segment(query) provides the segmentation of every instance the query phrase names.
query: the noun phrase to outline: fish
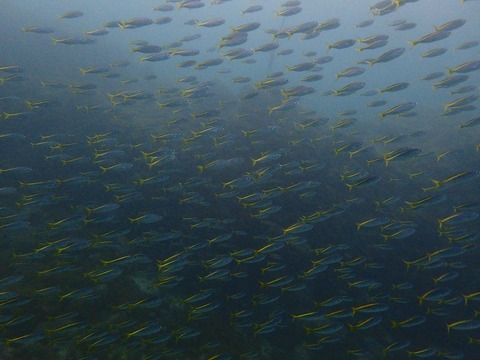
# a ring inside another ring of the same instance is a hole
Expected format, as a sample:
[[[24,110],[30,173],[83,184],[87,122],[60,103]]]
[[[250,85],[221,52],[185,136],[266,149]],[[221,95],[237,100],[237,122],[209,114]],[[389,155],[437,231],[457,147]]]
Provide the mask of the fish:
[[[82,74],[82,75],[91,74],[101,74],[106,73],[110,71],[110,66],[108,65],[104,66],[92,66],[86,69],[81,67],[79,68]]]
[[[476,320],[462,320],[447,324],[447,332],[450,332],[450,330],[465,331],[474,330],[480,328],[480,322]]]
[[[439,229],[442,230],[445,226],[448,227],[454,225],[462,224],[465,223],[476,220],[477,219],[479,214],[475,212],[456,212],[454,214],[438,220],[439,225]]]
[[[289,71],[300,72],[307,71],[313,69],[316,65],[315,63],[311,62],[307,62],[303,63],[297,64],[293,66],[286,66],[288,72]]]
[[[195,67],[195,69],[200,70],[202,70],[212,66],[216,66],[221,64],[222,62],[223,64],[223,59],[217,58],[212,58],[196,64]]]
[[[302,8],[299,6],[291,6],[293,7],[288,7],[285,9],[275,11],[275,15],[278,16],[286,17],[291,16],[298,14],[302,11]]]
[[[412,22],[407,22],[405,23],[400,25],[396,27],[395,26],[395,31],[402,31],[414,29],[417,25],[416,23]]]
[[[468,171],[464,171],[457,173],[456,173],[442,180],[431,180],[434,184],[434,188],[444,187],[451,186],[459,184],[463,184],[467,182],[471,181],[478,177],[480,174],[480,172],[467,170]]]
[[[382,322],[383,318],[379,316],[374,316],[367,319],[354,324],[348,324],[351,331],[360,330],[365,330],[376,326]]]
[[[244,10],[241,11],[242,15],[252,13],[258,12],[264,9],[262,5],[253,5],[251,6],[250,6]]]
[[[456,50],[463,50],[470,49],[479,45],[480,43],[479,41],[474,40],[472,41],[466,42],[461,44],[454,49]]]
[[[108,34],[110,32],[104,28],[100,28],[98,29],[83,31],[83,34],[86,36],[103,36]]]
[[[467,122],[460,125],[459,127],[462,128],[473,127],[480,124],[480,119],[478,116],[477,118],[473,118],[468,121]]]
[[[144,53],[157,53],[161,51],[162,49],[162,47],[155,45],[144,45],[134,48],[131,49],[133,53],[137,52]]]
[[[214,27],[222,25],[225,23],[225,19],[221,18],[213,18],[211,19],[210,19],[202,21],[196,21],[196,26],[201,27]]]
[[[444,31],[452,31],[461,27],[467,22],[466,19],[457,19],[450,21],[439,26],[434,26],[435,30],[435,31],[439,32]]]
[[[134,18],[121,21],[120,20],[119,27],[122,29],[135,29],[153,24],[153,20],[150,19],[145,17],[137,17],[139,18]]]
[[[387,152],[383,154],[383,157],[385,161],[385,165],[388,166],[391,161],[396,160],[403,160],[418,156],[421,152],[421,150],[416,148],[402,147],[397,149]]]
[[[357,227],[357,230],[360,230],[361,228],[368,227],[366,228],[373,227],[382,226],[387,224],[391,221],[390,220],[389,218],[371,218],[373,219],[365,220],[366,221],[356,223]]]
[[[447,199],[447,195],[443,194],[439,194],[441,195],[430,196],[422,198],[418,200],[412,201],[405,201],[409,208],[410,209],[424,208],[427,207],[439,204]]]
[[[335,96],[345,96],[353,94],[358,91],[362,89],[366,86],[366,82],[354,82],[346,85],[339,89],[337,89],[333,90],[334,97]]]
[[[433,80],[443,76],[445,74],[442,72],[434,72],[426,75],[421,78],[420,79],[420,80],[427,81]]]
[[[399,47],[401,48],[395,48],[384,53],[379,56],[375,59],[366,62],[371,66],[372,66],[378,63],[384,63],[389,62],[401,56],[405,52],[405,48]]]
[[[364,187],[373,185],[379,182],[382,178],[378,176],[368,176],[361,178],[357,181],[353,183],[347,184],[349,183],[346,184],[350,191],[358,187]]]
[[[369,43],[362,47],[357,48],[357,50],[361,52],[367,50],[371,50],[381,48],[387,45],[388,43],[388,41],[384,40],[380,40],[373,42]]]
[[[256,47],[252,50],[254,51],[257,52],[266,52],[271,51],[276,49],[280,46],[279,44],[274,42],[270,42]]]
[[[393,115],[399,115],[404,114],[410,111],[416,107],[417,103],[415,102],[406,102],[408,103],[403,103],[395,106],[388,110],[384,112],[380,113],[380,117],[383,118],[386,116]]]
[[[356,40],[352,39],[345,39],[332,44],[327,44],[327,50],[334,49],[343,49],[348,48],[356,44]]]
[[[244,33],[252,31],[257,29],[262,25],[258,22],[249,22],[251,23],[247,23],[233,27],[231,29],[232,32],[242,32]]]
[[[81,17],[85,14],[82,11],[78,10],[73,10],[57,16],[58,20],[67,19],[72,19]]]
[[[445,48],[436,48],[434,49],[433,49],[421,54],[421,58],[430,58],[440,56],[444,54],[449,50]]]
[[[74,45],[81,45],[92,44],[96,42],[96,39],[95,39],[91,37],[82,37],[77,36],[73,37],[69,37],[57,38],[52,37],[53,45],[59,44]]]
[[[365,69],[364,68],[356,67],[350,67],[352,68],[348,68],[337,74],[335,76],[337,79],[341,77],[351,77],[358,76],[364,73],[365,71]]]
[[[154,24],[161,25],[167,24],[171,22],[173,20],[172,17],[168,16],[164,16],[154,20],[153,21]]]
[[[55,28],[50,26],[30,26],[28,27],[21,27],[22,31],[27,32],[37,33],[42,34],[48,34],[53,33],[55,32]]]
[[[168,60],[171,56],[172,55],[168,52],[162,51],[154,53],[153,53],[149,55],[141,57],[138,59],[142,62],[144,61],[151,62],[155,62]]]
[[[398,82],[400,83],[395,83],[388,86],[382,89],[379,89],[379,93],[390,92],[394,92],[406,89],[410,84],[407,82]]]
[[[432,84],[432,85],[434,89],[443,88],[447,88],[455,86],[469,79],[469,75],[450,75],[452,76],[448,76],[441,80],[437,82]]]
[[[466,62],[455,67],[451,68],[447,68],[449,74],[456,73],[466,73],[480,69],[480,61],[478,60],[474,60],[472,61]]]
[[[374,22],[374,20],[366,20],[362,21],[356,24],[355,25],[356,28],[364,28],[369,26],[373,24]]]

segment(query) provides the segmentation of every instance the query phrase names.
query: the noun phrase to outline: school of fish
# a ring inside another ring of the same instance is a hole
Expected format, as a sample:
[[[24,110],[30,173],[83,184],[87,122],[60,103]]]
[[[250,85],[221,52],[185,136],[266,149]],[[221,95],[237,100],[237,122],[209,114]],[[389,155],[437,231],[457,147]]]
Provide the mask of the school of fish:
[[[215,359],[477,359],[480,354],[480,308],[479,253],[480,173],[479,102],[480,58],[478,34],[480,3],[473,0],[451,1],[459,13],[440,14],[450,21],[432,22],[436,14],[425,16],[423,24],[404,18],[425,0],[390,0],[355,4],[362,19],[353,26],[340,12],[335,18],[321,18],[323,3],[318,1],[318,13],[305,11],[307,0],[250,1],[232,15],[233,0],[167,0],[138,10],[138,16],[112,20],[97,2],[103,21],[94,29],[82,25],[92,14],[76,2],[65,14],[51,8],[51,23],[18,25],[17,38],[32,44],[39,40],[54,71],[46,78],[31,65],[38,53],[12,61],[0,60],[0,309],[0,358],[5,359]],[[163,34],[160,42],[139,40],[135,32]],[[122,43],[125,58],[110,57],[108,48]],[[105,63],[89,59],[94,54],[82,49],[95,49]],[[84,65],[61,64],[71,55]]]

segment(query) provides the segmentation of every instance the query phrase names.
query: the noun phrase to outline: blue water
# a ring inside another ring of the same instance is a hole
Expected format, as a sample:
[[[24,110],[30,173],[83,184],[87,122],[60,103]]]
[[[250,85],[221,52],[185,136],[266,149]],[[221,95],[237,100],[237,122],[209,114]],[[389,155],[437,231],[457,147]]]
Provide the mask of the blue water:
[[[281,16],[288,4],[283,1],[210,1],[188,10],[188,2],[116,1],[4,1],[1,14],[0,99],[0,344],[1,359],[394,359],[417,358],[476,359],[480,355],[478,257],[480,194],[478,111],[480,2],[472,1],[427,0],[403,2],[303,1],[297,15]],[[320,27],[333,18],[340,24],[307,41],[292,29],[312,20]],[[241,45],[217,47],[234,28],[249,23],[258,23]],[[247,52],[274,40],[279,48],[229,61],[227,51],[242,49]],[[138,49],[145,44],[160,46],[165,60],[150,63]],[[357,50],[372,35],[388,35],[388,44],[373,50]],[[449,26],[450,34],[441,40],[409,43],[435,33],[440,26]],[[154,21],[166,15],[172,20],[135,28],[129,25],[134,18]],[[101,36],[84,35],[114,20],[120,23]],[[352,47],[327,49],[327,45],[346,39],[357,41]],[[365,70],[356,77],[335,76],[351,66]],[[380,57],[396,47],[405,51],[397,57],[383,62]],[[212,58],[221,63],[202,70],[197,66]],[[447,49],[441,56],[421,56],[434,48]],[[199,26],[208,19],[221,19],[221,26]],[[180,56],[179,50],[199,50],[195,56]],[[251,5],[262,5],[262,10],[241,14]],[[399,30],[393,23],[411,23],[409,30]],[[405,83],[399,91],[384,91],[396,83]],[[320,74],[322,79],[308,83],[303,78]],[[430,81],[421,78],[437,71],[442,73]],[[59,18],[73,10],[82,12],[71,18]],[[160,5],[172,5],[172,10],[154,11]],[[293,71],[295,65],[310,67],[309,71]],[[374,22],[362,28],[359,23],[369,20]],[[192,66],[177,66],[190,59]]]

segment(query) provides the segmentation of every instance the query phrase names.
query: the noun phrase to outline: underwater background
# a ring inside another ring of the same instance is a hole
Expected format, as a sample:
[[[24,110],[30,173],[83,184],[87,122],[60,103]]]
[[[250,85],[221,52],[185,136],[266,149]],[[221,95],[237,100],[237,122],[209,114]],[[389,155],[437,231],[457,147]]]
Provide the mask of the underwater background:
[[[435,0],[339,1],[334,0],[226,1],[3,0],[0,8],[0,359],[288,359],[480,359],[480,287],[479,262],[480,160],[479,115],[480,53],[480,1]]]

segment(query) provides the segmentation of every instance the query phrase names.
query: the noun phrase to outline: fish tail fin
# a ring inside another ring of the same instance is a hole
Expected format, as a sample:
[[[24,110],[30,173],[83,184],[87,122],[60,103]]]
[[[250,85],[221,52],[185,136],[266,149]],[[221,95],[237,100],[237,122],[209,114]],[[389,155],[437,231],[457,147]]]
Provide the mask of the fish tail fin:
[[[275,107],[269,107],[268,110],[269,108],[268,113],[268,115],[271,115],[275,109],[273,108]]]
[[[83,76],[88,73],[88,70],[86,70],[80,67],[79,70],[81,71],[82,75]]]
[[[444,221],[440,220],[438,220],[439,226],[439,231],[441,231],[443,229],[444,225]]]
[[[200,173],[203,173],[205,169],[205,166],[197,166],[198,170],[199,168]]]
[[[115,94],[107,93],[107,95],[109,98],[110,102],[114,103],[112,102],[114,102],[113,99],[115,98]]]
[[[315,332],[314,331],[313,329],[308,327],[304,325],[305,326],[303,326],[306,332],[306,335],[309,335]]]
[[[443,181],[436,180],[432,180],[433,184],[434,182],[434,187],[437,188],[441,186],[442,182]]]
[[[259,281],[260,287],[262,289],[266,287],[268,285],[264,282]]]
[[[412,47],[413,47],[417,44],[416,41],[412,40],[413,41],[408,41],[408,42],[411,46]]]

